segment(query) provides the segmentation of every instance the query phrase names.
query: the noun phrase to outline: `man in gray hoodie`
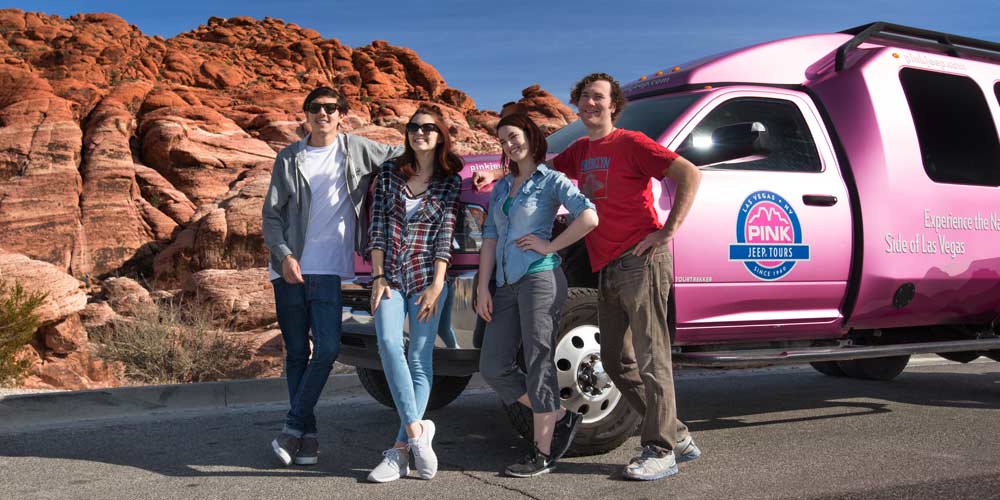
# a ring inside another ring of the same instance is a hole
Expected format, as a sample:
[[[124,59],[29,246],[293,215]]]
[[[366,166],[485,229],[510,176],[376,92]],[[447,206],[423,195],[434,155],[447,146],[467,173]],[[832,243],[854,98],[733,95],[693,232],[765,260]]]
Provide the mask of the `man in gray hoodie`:
[[[270,252],[269,271],[275,295],[277,317],[286,351],[285,371],[289,390],[290,407],[282,433],[270,443],[282,464],[314,465],[318,460],[317,430],[314,409],[340,350],[342,314],[341,280],[354,278],[354,253],[367,234],[367,217],[362,214],[362,206],[368,190],[370,173],[385,161],[401,154],[404,146],[389,146],[338,131],[340,122],[349,107],[344,95],[329,87],[318,87],[306,97],[303,107],[311,133],[305,138],[283,149],[276,158],[262,212],[264,240]],[[310,331],[313,343],[310,357]]]

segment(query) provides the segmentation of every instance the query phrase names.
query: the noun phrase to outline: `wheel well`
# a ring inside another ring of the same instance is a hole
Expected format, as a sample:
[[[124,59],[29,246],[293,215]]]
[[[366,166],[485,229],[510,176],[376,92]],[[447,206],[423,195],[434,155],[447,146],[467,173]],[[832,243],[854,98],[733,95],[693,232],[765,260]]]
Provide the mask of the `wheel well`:
[[[580,240],[559,252],[562,262],[562,268],[567,280],[568,287],[594,288],[596,289],[598,285],[598,274],[592,271],[587,250],[583,240]]]

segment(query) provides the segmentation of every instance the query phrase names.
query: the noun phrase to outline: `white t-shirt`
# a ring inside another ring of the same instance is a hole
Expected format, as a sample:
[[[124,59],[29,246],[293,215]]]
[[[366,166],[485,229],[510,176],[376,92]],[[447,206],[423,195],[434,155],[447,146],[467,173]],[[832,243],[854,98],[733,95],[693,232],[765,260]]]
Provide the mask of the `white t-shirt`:
[[[307,180],[311,195],[310,210],[303,251],[299,261],[302,274],[336,275],[346,279],[354,278],[354,234],[357,221],[346,180],[346,158],[338,137],[331,146],[321,147],[306,146],[305,161],[298,167]],[[272,269],[269,274],[272,280],[282,276]]]
[[[408,221],[414,217],[421,205],[425,195],[415,197],[411,197],[407,189],[404,193],[405,209],[406,209],[405,218]]]

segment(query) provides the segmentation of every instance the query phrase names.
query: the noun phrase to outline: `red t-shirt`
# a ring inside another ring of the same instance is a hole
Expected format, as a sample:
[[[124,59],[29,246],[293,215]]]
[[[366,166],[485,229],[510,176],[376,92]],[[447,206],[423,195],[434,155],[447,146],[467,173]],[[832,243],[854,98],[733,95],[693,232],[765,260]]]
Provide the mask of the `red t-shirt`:
[[[662,227],[654,206],[651,178],[661,180],[667,168],[679,155],[658,144],[642,133],[623,129],[617,129],[600,140],[591,141],[587,136],[579,139],[553,159],[554,168],[577,180],[580,189],[596,206],[600,221],[598,227],[588,234],[585,239],[593,272],[598,271],[651,233]]]

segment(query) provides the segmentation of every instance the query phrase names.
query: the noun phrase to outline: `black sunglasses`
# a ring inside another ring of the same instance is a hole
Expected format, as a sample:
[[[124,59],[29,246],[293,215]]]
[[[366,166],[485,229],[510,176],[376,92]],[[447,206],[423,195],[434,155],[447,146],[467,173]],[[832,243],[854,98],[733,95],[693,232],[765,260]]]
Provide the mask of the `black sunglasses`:
[[[436,124],[432,123],[419,124],[413,123],[408,123],[406,126],[406,131],[410,133],[415,133],[419,130],[423,130],[424,134],[429,134],[433,132],[440,132],[439,128]]]
[[[315,114],[319,113],[321,109],[325,111],[327,115],[331,115],[340,109],[336,103],[310,103],[306,109],[309,113]]]

